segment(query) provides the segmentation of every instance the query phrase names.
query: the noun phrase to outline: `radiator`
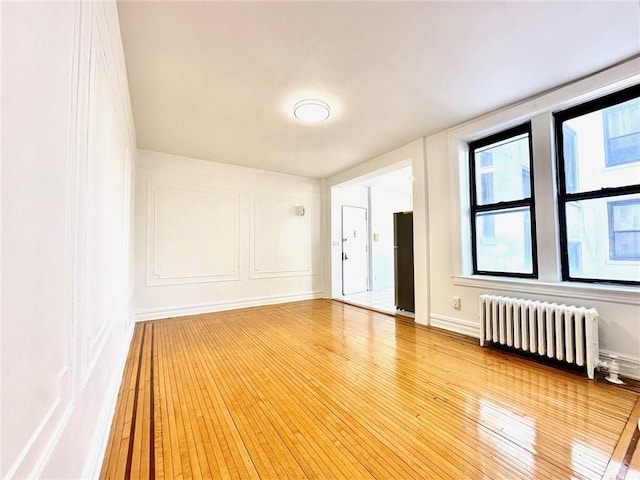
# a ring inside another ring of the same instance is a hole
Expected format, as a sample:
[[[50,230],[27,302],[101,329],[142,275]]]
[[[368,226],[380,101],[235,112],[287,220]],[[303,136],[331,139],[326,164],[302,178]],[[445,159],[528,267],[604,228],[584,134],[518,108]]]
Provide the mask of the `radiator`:
[[[596,309],[486,294],[480,296],[479,318],[481,326],[480,345],[490,342],[496,343],[580,366],[586,365],[588,377],[592,380],[599,358],[598,323],[599,316]]]

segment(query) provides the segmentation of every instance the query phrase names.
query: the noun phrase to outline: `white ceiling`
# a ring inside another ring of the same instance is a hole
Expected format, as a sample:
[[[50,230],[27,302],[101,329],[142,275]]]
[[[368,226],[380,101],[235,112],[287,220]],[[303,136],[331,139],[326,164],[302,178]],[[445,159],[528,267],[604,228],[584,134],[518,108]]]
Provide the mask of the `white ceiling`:
[[[639,1],[617,2],[140,2],[118,1],[118,6],[139,148],[305,176],[323,178],[429,134],[599,70],[638,54],[640,50]],[[314,125],[300,123],[292,117],[292,105],[302,98],[319,98],[331,104],[333,114],[327,122]]]
[[[357,185],[381,188],[382,189],[399,192],[407,194],[412,194],[413,190],[412,181],[413,181],[412,172],[412,166],[411,165],[380,174],[357,182]]]

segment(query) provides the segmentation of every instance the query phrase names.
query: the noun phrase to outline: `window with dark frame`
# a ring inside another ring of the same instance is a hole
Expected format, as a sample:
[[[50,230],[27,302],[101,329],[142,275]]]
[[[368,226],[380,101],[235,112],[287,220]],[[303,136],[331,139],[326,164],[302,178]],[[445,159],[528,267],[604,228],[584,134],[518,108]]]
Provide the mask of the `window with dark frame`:
[[[474,274],[479,274],[531,278],[537,278],[537,261],[534,206],[531,131],[531,124],[527,123],[469,143],[469,163],[470,167],[472,254]]]
[[[559,228],[560,232],[562,277],[567,281],[599,282],[638,285],[640,269],[637,263],[640,258],[640,84],[601,98],[554,113],[557,156]]]

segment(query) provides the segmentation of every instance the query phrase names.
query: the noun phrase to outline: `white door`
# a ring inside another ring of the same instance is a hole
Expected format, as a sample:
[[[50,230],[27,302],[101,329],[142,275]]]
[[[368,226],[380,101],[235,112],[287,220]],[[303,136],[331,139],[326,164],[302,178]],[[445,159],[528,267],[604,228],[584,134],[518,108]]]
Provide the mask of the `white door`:
[[[366,291],[368,290],[368,240],[367,217],[367,209],[359,207],[342,206],[342,263],[343,295],[351,294]]]

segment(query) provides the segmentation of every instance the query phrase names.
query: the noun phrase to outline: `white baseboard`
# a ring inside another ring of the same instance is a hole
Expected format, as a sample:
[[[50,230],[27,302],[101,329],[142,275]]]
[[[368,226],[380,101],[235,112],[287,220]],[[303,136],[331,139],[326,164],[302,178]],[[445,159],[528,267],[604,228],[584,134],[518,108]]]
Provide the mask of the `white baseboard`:
[[[123,380],[123,374],[132,340],[134,329],[132,323],[127,336],[126,342],[123,342],[119,356],[114,363],[114,367],[109,387],[105,396],[105,400],[103,404],[96,423],[96,427],[87,459],[84,466],[82,478],[99,478],[109,438],[111,427],[115,412],[119,390]]]
[[[480,338],[480,325],[475,322],[471,322],[467,320],[435,314],[430,314],[430,326],[440,328],[458,333],[476,338]]]
[[[318,291],[299,294],[268,296],[228,301],[186,305],[137,310],[135,313],[135,321],[137,322],[208,313],[260,306],[314,299],[319,298],[324,298],[323,291]]]
[[[620,354],[606,350],[600,350],[600,354],[599,357],[601,361],[610,361],[614,359],[620,368],[620,376],[627,377],[636,380],[640,380],[640,358]]]
[[[425,318],[424,316],[420,317],[416,316],[413,321],[417,324],[425,326],[430,326],[430,323],[429,318]]]

